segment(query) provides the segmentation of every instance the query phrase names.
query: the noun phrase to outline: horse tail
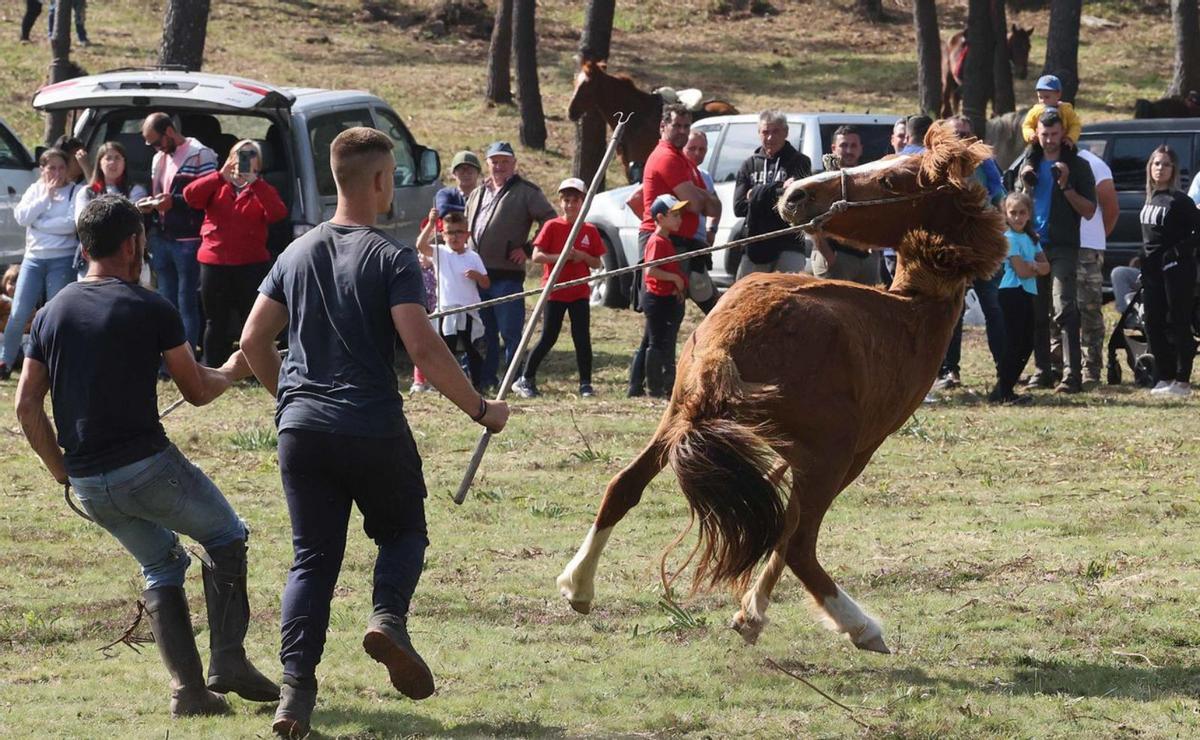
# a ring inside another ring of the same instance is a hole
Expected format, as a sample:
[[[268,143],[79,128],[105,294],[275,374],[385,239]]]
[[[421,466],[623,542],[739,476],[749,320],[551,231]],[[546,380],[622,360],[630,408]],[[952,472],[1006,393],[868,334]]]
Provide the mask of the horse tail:
[[[773,393],[774,389],[742,382],[732,359],[724,351],[700,356],[687,383],[681,388],[679,410],[662,434],[668,460],[699,526],[700,551],[692,592],[704,585],[728,584],[744,590],[757,563],[777,546],[786,528],[786,489],[779,457],[774,451],[769,429],[764,424],[747,424],[734,418],[736,410],[759,396]]]

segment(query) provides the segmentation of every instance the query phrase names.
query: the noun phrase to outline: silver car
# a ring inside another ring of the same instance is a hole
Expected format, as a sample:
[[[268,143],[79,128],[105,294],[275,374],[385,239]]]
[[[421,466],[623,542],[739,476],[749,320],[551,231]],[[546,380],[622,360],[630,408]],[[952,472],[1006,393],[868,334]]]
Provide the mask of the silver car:
[[[4,121],[0,118],[0,266],[20,263],[24,254],[26,230],[17,224],[14,217],[14,209],[27,189],[39,177],[36,163],[27,149]]]
[[[337,198],[329,157],[330,144],[339,133],[354,126],[370,126],[385,132],[395,144],[395,194],[391,211],[380,218],[379,227],[412,244],[440,186],[440,161],[436,151],[418,144],[395,111],[379,97],[363,91],[280,87],[233,76],[181,71],[139,70],[104,73],[45,86],[36,93],[33,105],[39,110],[81,110],[74,131],[93,155],[105,141],[119,141],[128,151],[128,169],[134,182],[148,182],[153,150],[144,143],[140,128],[145,115],[159,110],[174,115],[184,136],[194,137],[215,150],[221,162],[239,139],[254,139],[263,150],[262,177],[276,188],[291,210],[290,218],[271,228],[267,247],[276,254],[294,238],[332,216]]]
[[[733,213],[733,194],[736,175],[742,164],[760,145],[757,114],[705,118],[693,124],[692,130],[703,132],[708,139],[708,152],[701,167],[712,175],[723,208],[714,243],[721,244],[740,237],[744,220]],[[811,160],[814,173],[822,170],[822,155],[830,151],[834,131],[841,125],[852,124],[858,128],[864,145],[863,162],[874,160],[890,152],[890,138],[897,116],[887,115],[828,113],[787,113],[790,143]],[[606,244],[605,268],[612,269],[638,263],[640,258],[637,235],[640,222],[625,204],[638,185],[628,185],[601,193],[594,198],[586,220],[598,227]],[[622,308],[630,305],[631,279],[614,278],[597,284],[593,292],[593,303]],[[733,283],[737,266],[735,256],[724,249],[713,253],[712,279],[719,287],[726,288]]]

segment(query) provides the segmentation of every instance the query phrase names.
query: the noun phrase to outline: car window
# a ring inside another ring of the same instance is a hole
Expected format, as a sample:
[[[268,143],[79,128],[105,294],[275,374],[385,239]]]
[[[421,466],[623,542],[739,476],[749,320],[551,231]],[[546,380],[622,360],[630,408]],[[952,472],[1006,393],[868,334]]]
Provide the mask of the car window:
[[[0,127],[0,168],[30,170],[34,163],[30,161],[24,148],[8,129]]]
[[[892,152],[890,140],[894,128],[894,124],[852,124],[859,134],[863,147],[863,153],[859,163],[865,163],[876,160]],[[834,133],[842,124],[833,123],[820,125],[822,153],[828,153],[832,151]]]
[[[703,133],[707,141],[707,148],[704,161],[701,163],[700,168],[710,172],[716,152],[715,151],[716,140],[719,136],[721,126],[718,124],[696,124],[691,127],[691,131]]]
[[[322,196],[336,197],[336,188],[330,162],[330,148],[333,141],[342,131],[355,127],[375,127],[369,109],[363,108],[335,112],[314,117],[308,121],[309,141],[312,153],[318,193]]]
[[[1117,190],[1139,190],[1144,188],[1146,177],[1146,164],[1154,149],[1164,143],[1171,147],[1179,157],[1182,175],[1191,175],[1190,164],[1192,160],[1192,138],[1191,134],[1165,133],[1163,134],[1144,134],[1114,137],[1108,162],[1113,172],[1114,183]]]
[[[408,186],[417,184],[415,160],[408,131],[403,125],[395,114],[388,110],[381,108],[374,109],[380,118],[380,124],[379,128],[387,134],[394,144],[393,153],[396,161],[395,178],[395,186]]]
[[[743,163],[760,145],[757,129],[757,122],[729,123],[718,155],[715,168],[709,170],[715,182],[735,181],[738,171]]]
[[[1098,157],[1106,160],[1106,153],[1108,149],[1108,140],[1101,138],[1081,138],[1078,143],[1079,147],[1086,149]]]

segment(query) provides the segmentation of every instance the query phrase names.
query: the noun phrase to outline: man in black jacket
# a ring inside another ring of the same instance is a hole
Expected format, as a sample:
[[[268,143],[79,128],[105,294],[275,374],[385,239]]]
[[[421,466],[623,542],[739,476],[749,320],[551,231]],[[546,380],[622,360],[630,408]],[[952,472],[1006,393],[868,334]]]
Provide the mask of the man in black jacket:
[[[788,124],[785,114],[775,110],[766,110],[760,113],[758,131],[762,144],[742,165],[737,174],[734,195],[734,214],[745,219],[743,237],[751,237],[789,227],[774,209],[784,188],[792,182],[811,175],[811,163],[809,158],[795,149],[788,140]],[[754,272],[801,272],[805,264],[803,236],[791,234],[748,245],[742,255],[737,273],[737,279]]]

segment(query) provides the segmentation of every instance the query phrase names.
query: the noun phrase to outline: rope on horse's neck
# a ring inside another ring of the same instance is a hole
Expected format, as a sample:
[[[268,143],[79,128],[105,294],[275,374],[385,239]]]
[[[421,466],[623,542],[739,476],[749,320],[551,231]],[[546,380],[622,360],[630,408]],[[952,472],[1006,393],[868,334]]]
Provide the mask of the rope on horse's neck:
[[[872,206],[916,200],[930,194],[926,192],[861,201],[848,201],[844,186],[842,199],[832,203],[827,211],[802,224],[670,256],[639,264],[593,274],[589,276],[555,284],[555,290],[582,285],[645,270],[654,267],[680,261],[726,249],[739,247],[804,231],[816,231],[831,218],[851,208]],[[460,306],[429,314],[430,319],[478,310],[540,294],[544,291],[541,287],[464,306]]]

